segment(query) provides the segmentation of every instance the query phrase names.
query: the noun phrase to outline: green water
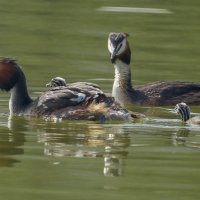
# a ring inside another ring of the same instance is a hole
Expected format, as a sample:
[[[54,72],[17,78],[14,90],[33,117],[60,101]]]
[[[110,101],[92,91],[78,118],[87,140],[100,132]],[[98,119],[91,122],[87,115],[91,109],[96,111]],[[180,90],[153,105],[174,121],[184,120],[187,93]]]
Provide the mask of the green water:
[[[66,199],[75,200],[84,199],[99,200],[106,199],[115,200],[120,199],[151,200],[198,200],[200,196],[200,162],[199,158],[200,138],[200,126],[181,124],[179,118],[173,111],[173,107],[133,107],[132,110],[142,112],[148,117],[144,120],[131,123],[119,123],[109,122],[105,124],[79,121],[67,121],[59,123],[47,122],[40,119],[34,119],[15,117],[8,121],[8,104],[9,94],[1,91],[0,96],[0,194],[2,199],[11,200],[25,199],[32,200],[42,199],[55,200]],[[200,45],[199,34],[200,0],[177,0],[171,1],[151,0],[135,1],[103,0],[80,0],[68,1],[36,0],[6,1],[0,0],[0,55],[15,57],[23,68],[26,75],[29,89],[31,96],[36,97],[38,93],[45,90],[45,85],[53,76],[61,76],[66,78],[67,82],[88,81],[99,84],[105,92],[110,92],[112,87],[113,69],[107,50],[107,39],[108,33],[114,31],[127,32],[131,35],[129,39],[133,54],[132,66],[133,84],[142,84],[158,80],[180,80],[199,81]],[[121,13],[114,13],[97,11],[101,6],[122,6],[169,9],[173,14]],[[200,106],[191,107],[192,114],[200,113]]]

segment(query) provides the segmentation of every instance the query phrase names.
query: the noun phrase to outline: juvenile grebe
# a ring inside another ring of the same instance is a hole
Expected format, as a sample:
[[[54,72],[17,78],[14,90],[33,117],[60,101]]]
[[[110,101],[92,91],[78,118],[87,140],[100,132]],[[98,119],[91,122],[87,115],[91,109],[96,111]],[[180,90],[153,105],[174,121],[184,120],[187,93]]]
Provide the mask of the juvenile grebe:
[[[24,74],[22,70],[15,60],[10,58],[0,58],[0,87],[2,90],[11,91],[11,95],[9,103],[10,115],[26,115],[40,117],[44,117],[48,119],[58,119],[81,120],[131,120],[131,114],[127,110],[122,108],[119,103],[115,102],[113,97],[110,97],[104,94],[100,88],[96,84],[80,82],[71,84],[68,84],[64,87],[61,79],[61,86],[57,87],[52,86],[49,90],[40,95],[39,97],[34,100],[30,97],[27,90],[26,79]],[[56,86],[59,84],[56,82]]]
[[[176,113],[181,115],[181,118],[183,122],[185,122],[195,124],[200,124],[200,115],[198,116],[197,116],[190,118],[190,110],[189,106],[185,103],[181,102],[183,103],[180,103],[176,104],[175,109],[175,111]]]
[[[172,105],[182,101],[192,105],[200,105],[200,83],[196,83],[179,81],[160,81],[145,85],[134,88],[132,87],[131,78],[131,70],[129,66],[131,59],[131,51],[127,40],[128,34],[126,33],[110,33],[108,39],[108,49],[111,56],[111,61],[114,65],[115,71],[115,77],[112,91],[112,95],[121,105],[128,104],[151,105]]]
[[[51,80],[50,82],[45,85],[48,87],[53,87],[66,86],[66,82],[64,78],[60,77],[56,77],[52,79]]]

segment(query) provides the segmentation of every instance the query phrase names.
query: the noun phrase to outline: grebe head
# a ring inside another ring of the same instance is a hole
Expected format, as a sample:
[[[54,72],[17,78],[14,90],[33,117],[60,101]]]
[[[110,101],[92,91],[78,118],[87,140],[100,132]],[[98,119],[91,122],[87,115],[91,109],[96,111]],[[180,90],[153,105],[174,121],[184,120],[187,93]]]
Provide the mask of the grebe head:
[[[190,111],[189,106],[185,103],[184,102],[176,104],[175,109],[175,111],[176,113],[181,115],[182,121],[186,121],[189,120],[190,116]]]
[[[51,80],[50,82],[45,85],[48,87],[53,87],[66,86],[66,82],[64,78],[58,77],[56,77],[52,79]]]
[[[18,81],[19,77],[19,66],[16,64],[15,59],[9,58],[0,58],[0,88],[3,90],[9,91],[10,90],[15,86]]]
[[[113,64],[116,60],[118,58],[122,60],[128,64],[130,64],[130,56],[126,57],[126,60],[123,60],[124,56],[122,55],[125,54],[127,51],[130,55],[130,49],[128,44],[127,37],[130,36],[126,33],[117,33],[113,32],[109,34],[108,39],[108,49],[111,57],[111,61]]]

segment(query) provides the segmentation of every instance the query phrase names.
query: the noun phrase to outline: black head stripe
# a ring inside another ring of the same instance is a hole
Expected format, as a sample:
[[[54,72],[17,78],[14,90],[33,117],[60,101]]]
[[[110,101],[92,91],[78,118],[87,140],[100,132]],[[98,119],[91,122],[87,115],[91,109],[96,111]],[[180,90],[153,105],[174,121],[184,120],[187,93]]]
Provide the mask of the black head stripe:
[[[185,121],[189,120],[190,116],[190,110],[188,106],[184,103],[185,104],[181,103],[179,104],[177,104],[175,108],[176,112],[177,110],[179,114],[180,113],[182,120]]]
[[[110,40],[114,47],[115,47],[120,43],[123,41],[124,37],[122,34],[112,34],[112,37],[111,35]]]

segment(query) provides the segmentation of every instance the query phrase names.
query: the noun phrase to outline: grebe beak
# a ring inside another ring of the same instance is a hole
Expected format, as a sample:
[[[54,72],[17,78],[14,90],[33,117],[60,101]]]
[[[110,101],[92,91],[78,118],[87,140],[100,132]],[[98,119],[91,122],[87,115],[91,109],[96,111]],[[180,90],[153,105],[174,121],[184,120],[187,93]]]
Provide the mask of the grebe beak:
[[[50,82],[46,84],[46,87],[51,87],[51,83]]]
[[[122,43],[119,43],[114,49],[112,53],[111,54],[111,62],[114,63],[116,59],[118,53],[122,46]]]
[[[111,53],[111,54],[110,58],[112,63],[114,63],[116,59],[116,52],[115,52]]]

